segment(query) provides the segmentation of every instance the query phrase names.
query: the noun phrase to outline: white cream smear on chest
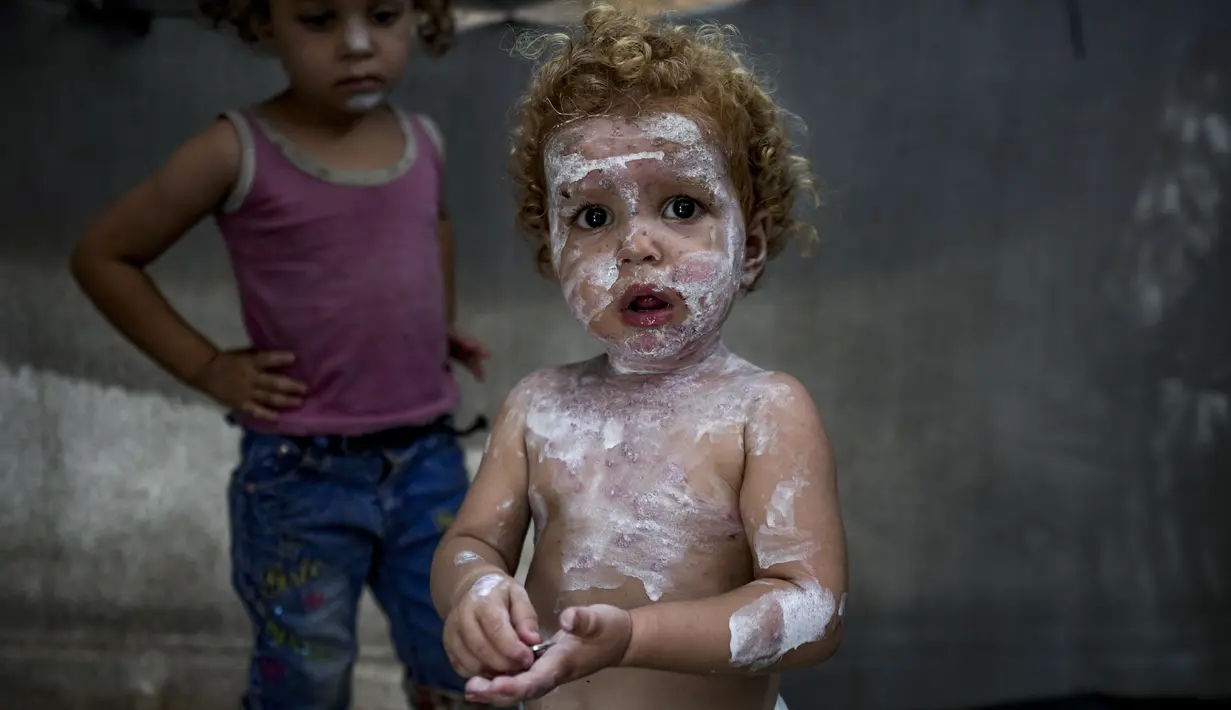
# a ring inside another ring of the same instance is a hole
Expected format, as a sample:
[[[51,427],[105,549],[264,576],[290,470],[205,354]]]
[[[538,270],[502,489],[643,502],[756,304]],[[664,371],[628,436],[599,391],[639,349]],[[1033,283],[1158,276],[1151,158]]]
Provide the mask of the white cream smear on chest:
[[[775,396],[774,386],[765,384],[763,371],[724,350],[696,374],[669,377],[640,389],[613,391],[603,385],[592,363],[552,374],[528,409],[526,423],[539,464],[547,464],[545,480],[559,501],[557,526],[561,526],[562,591],[620,588],[632,580],[640,582],[648,599],[655,602],[677,585],[678,575],[688,576],[690,554],[700,561],[724,544],[744,544],[737,494],[719,479],[715,468],[720,446],[735,446],[742,457],[742,433],[750,411],[763,399]],[[547,522],[540,492],[531,488],[537,535]]]

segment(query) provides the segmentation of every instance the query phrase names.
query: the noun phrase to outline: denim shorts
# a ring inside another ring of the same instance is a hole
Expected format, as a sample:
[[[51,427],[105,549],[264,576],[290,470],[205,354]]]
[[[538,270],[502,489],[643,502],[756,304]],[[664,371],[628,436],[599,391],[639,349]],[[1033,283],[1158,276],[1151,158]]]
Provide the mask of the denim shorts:
[[[387,618],[412,698],[432,688],[459,697],[465,683],[451,667],[442,645],[443,623],[432,603],[429,582],[433,554],[464,499],[469,483],[457,435],[450,426],[439,426],[398,448],[349,451],[330,444],[327,438],[310,439],[244,431],[240,461],[228,489],[232,542],[233,584],[253,623],[254,643],[244,707],[248,710],[345,710],[350,704],[352,670],[357,655],[356,618],[362,591],[369,586]]]

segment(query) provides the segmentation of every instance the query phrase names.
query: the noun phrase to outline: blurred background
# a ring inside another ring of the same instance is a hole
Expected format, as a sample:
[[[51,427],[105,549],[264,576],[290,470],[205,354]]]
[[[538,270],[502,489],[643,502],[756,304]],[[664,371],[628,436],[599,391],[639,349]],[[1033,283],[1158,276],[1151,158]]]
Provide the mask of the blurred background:
[[[1231,697],[1231,248],[1231,2],[1220,0],[760,0],[643,2],[736,23],[782,102],[810,126],[800,140],[825,184],[825,205],[812,215],[824,240],[807,258],[789,251],[770,266],[764,289],[739,304],[727,330],[729,346],[760,365],[796,374],[818,401],[836,445],[852,572],[847,639],[839,654],[820,668],[787,675],[782,692],[793,710],[957,708],[1075,696],[1075,707],[1106,707],[1109,696]],[[69,281],[67,255],[89,220],[222,110],[251,103],[280,88],[277,65],[186,18],[190,2],[61,5],[47,0],[6,0],[0,6],[0,155],[0,709],[167,710],[234,707],[243,682],[249,628],[230,589],[224,490],[238,443],[217,409],[161,374],[110,330]],[[458,45],[443,59],[416,58],[396,102],[436,117],[449,143],[448,201],[455,221],[462,324],[494,352],[486,384],[464,380],[465,416],[495,412],[510,386],[529,370],[596,352],[512,229],[512,201],[505,171],[509,110],[531,67],[510,55],[512,19],[549,23],[575,16],[579,6],[543,5],[512,18],[517,2],[460,3]],[[155,276],[184,315],[223,345],[243,345],[236,294],[218,233],[206,223],[155,266]],[[382,616],[366,605],[356,709],[403,708]]]

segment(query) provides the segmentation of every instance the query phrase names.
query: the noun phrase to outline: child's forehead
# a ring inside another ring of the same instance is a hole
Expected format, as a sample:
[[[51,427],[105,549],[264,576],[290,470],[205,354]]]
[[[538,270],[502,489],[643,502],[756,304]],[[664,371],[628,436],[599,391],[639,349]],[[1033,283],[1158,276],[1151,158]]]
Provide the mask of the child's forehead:
[[[683,114],[662,112],[631,117],[603,115],[575,119],[563,125],[553,132],[547,146],[547,153],[557,155],[573,155],[590,160],[595,160],[629,154],[660,152],[667,154],[699,149],[710,149],[716,147],[695,120]]]

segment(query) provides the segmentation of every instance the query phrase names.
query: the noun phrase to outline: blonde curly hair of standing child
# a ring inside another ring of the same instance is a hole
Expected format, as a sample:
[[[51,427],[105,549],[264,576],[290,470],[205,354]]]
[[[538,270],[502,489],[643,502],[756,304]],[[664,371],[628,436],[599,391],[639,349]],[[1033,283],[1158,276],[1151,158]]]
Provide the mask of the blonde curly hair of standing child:
[[[198,0],[198,9],[202,17],[214,28],[230,26],[246,44],[256,44],[260,42],[260,25],[269,18],[269,0]],[[413,0],[412,5],[419,16],[418,25],[418,35],[427,53],[432,56],[441,56],[451,48],[455,32],[455,24],[451,9],[452,0]]]
[[[797,153],[784,122],[790,115],[778,104],[736,51],[733,28],[710,23],[691,26],[651,21],[600,2],[586,11],[575,36],[559,33],[523,36],[516,48],[519,55],[543,60],[517,106],[511,169],[518,199],[517,226],[537,247],[536,262],[543,275],[553,274],[548,240],[547,193],[543,155],[553,130],[566,123],[587,116],[637,113],[653,108],[683,109],[705,126],[729,158],[729,167],[744,216],[764,211],[770,216],[767,234],[767,257],[776,257],[794,236],[811,243],[816,237],[816,228],[791,216],[797,197],[804,193],[819,202],[809,161]]]

